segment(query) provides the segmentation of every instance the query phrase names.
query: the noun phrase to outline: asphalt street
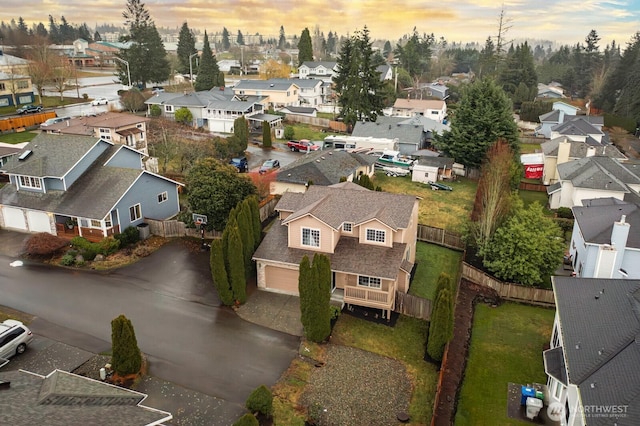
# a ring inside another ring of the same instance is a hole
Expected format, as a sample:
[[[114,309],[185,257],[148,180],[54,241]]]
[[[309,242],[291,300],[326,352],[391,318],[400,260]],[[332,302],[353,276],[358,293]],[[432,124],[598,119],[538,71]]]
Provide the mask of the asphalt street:
[[[34,332],[88,350],[99,350],[102,342],[110,342],[110,321],[121,313],[132,320],[140,348],[150,358],[150,374],[178,385],[220,398],[230,403],[243,404],[250,392],[261,384],[273,385],[296,354],[299,338],[243,321],[231,310],[220,306],[210,283],[207,253],[192,253],[176,240],[136,264],[111,273],[71,270],[27,261],[20,267],[8,266],[14,259],[0,255],[0,304],[38,316],[33,323]],[[69,328],[73,333],[61,332]]]

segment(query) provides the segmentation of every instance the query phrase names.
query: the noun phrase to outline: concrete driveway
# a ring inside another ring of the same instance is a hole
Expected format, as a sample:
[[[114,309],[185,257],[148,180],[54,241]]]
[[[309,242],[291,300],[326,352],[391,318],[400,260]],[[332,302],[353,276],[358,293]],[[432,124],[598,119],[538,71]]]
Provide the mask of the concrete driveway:
[[[0,229],[0,255],[13,258],[20,257],[24,250],[23,248],[26,241],[31,235],[31,234],[9,231],[4,229]]]

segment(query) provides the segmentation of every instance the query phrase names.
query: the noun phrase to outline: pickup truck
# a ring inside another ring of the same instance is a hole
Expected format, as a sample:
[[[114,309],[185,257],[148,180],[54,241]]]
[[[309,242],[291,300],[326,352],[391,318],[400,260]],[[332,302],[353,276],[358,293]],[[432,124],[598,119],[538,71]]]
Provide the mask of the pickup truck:
[[[298,141],[294,140],[287,141],[287,147],[292,151],[316,151],[320,149],[320,146],[315,144],[310,141],[306,139],[303,139]]]

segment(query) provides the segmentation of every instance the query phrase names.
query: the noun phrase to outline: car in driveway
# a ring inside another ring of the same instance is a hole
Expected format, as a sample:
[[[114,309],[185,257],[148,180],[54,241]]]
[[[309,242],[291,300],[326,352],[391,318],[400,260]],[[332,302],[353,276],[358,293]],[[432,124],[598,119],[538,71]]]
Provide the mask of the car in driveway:
[[[269,159],[264,162],[260,168],[259,171],[260,174],[263,174],[271,172],[279,168],[280,164],[278,160],[273,159]]]
[[[25,105],[21,107],[16,110],[16,113],[20,114],[37,113],[43,111],[43,107],[40,105],[33,105],[29,104],[31,105]]]
[[[108,99],[103,97],[100,97],[95,99],[91,102],[92,107],[93,106],[104,105],[108,105]]]
[[[243,173],[248,171],[248,162],[247,158],[243,156],[244,157],[235,157],[230,160],[229,164],[233,165],[238,171],[239,172]]]
[[[22,322],[9,319],[0,324],[0,358],[7,359],[15,355],[24,353],[28,345],[33,339],[33,333]]]

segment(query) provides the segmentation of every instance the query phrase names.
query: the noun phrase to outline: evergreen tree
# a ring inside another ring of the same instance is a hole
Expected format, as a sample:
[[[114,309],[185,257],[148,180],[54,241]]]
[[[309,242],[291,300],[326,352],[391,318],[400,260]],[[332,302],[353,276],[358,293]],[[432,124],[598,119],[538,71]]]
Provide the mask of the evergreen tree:
[[[369,176],[365,174],[362,174],[364,175],[360,175],[356,180],[355,183],[363,187],[373,191],[375,187]]]
[[[280,29],[278,44],[278,49],[281,50],[285,50],[286,48],[286,40],[285,31],[283,26],[281,26]]]
[[[207,91],[219,85],[218,78],[220,71],[209,43],[207,32],[205,31],[204,36],[204,40],[202,54],[198,70],[197,78],[195,84],[195,91]]]
[[[239,30],[238,29],[236,41],[238,45],[242,46],[245,44],[243,35],[241,31]]]
[[[533,100],[537,94],[537,85],[538,81],[535,69],[533,55],[530,48],[526,42],[524,44],[516,46],[507,56],[504,67],[500,75],[500,83],[503,89],[511,98],[516,108],[519,108],[522,102]]]
[[[273,413],[273,396],[271,391],[264,384],[253,390],[247,399],[245,405],[248,410],[252,413],[257,412],[267,417],[271,417]]]
[[[262,124],[263,134],[263,148],[271,148],[272,146],[271,132],[271,128],[268,121],[264,120]]]
[[[113,370],[119,375],[123,376],[131,374],[136,374],[140,371],[142,364],[142,357],[136,338],[132,323],[123,314],[111,321],[112,333],[112,357],[111,362]]]
[[[222,46],[224,51],[228,51],[230,48],[230,36],[229,32],[226,27],[223,28],[222,37]]]
[[[462,96],[455,114],[451,121],[451,130],[435,137],[435,143],[438,148],[444,151],[458,162],[470,168],[478,168],[485,158],[488,148],[499,139],[504,139],[511,147],[515,155],[519,154],[518,131],[517,126],[513,118],[511,102],[502,89],[491,79],[482,79],[471,84],[463,89]]]
[[[450,275],[444,272],[442,272],[438,277],[436,287],[434,294],[436,298],[442,289],[448,289],[453,297],[451,299],[452,305],[451,307],[453,312],[453,304],[455,297],[456,290],[455,285]]]
[[[246,413],[235,422],[234,421],[233,426],[259,426],[259,422],[254,415],[250,413]]]
[[[95,31],[94,36],[94,41],[102,41],[101,35],[100,35],[98,31]]]
[[[240,116],[234,120],[233,132],[235,137],[238,139],[239,144],[237,150],[238,155],[243,152],[247,149],[248,144],[249,134],[248,123],[244,116]]]
[[[298,290],[300,303],[301,315],[301,322],[306,335],[307,331],[313,326],[313,298],[314,296],[312,278],[312,267],[309,258],[305,255],[302,259],[299,265]]]
[[[326,49],[329,54],[333,54],[337,53],[336,49],[337,45],[336,34],[335,34],[331,31],[330,31],[327,36],[327,44]]]
[[[254,237],[254,249],[257,249],[261,241],[262,233],[262,227],[260,218],[259,205],[258,200],[256,196],[252,196],[244,200],[249,204],[252,221],[252,226]]]
[[[346,124],[352,125],[357,121],[365,120],[375,121],[378,115],[382,113],[383,102],[381,93],[382,85],[377,67],[381,64],[376,61],[366,25],[364,30],[346,40],[342,45],[338,61],[338,72],[334,77],[335,89],[339,96],[338,101],[341,108],[340,115]]]
[[[227,275],[221,239],[216,239],[211,242],[210,257],[210,264],[213,282],[218,293],[218,295],[222,303],[227,306],[231,306],[234,301],[232,292],[229,283]]]
[[[302,65],[305,62],[309,61],[313,61],[313,50],[311,36],[308,28],[305,28],[302,32],[298,44],[298,66]]]
[[[453,312],[451,308],[453,305],[451,291],[447,288],[443,288],[436,296],[429,327],[429,337],[427,343],[427,353],[433,360],[441,361],[443,356],[445,347],[447,343],[453,336]]]
[[[434,34],[419,36],[415,26],[412,34],[403,46],[398,44],[394,52],[398,58],[401,67],[407,71],[412,78],[415,84],[421,81],[422,77],[428,73],[430,65],[430,60],[434,43]]]
[[[332,272],[329,258],[323,254],[315,253],[313,261],[313,267],[316,271],[315,278],[317,288],[316,295],[317,299],[316,318],[314,326],[314,335],[309,339],[318,342],[325,341],[331,333],[331,310],[330,305]]]
[[[176,53],[178,58],[179,63],[178,72],[183,74],[190,73],[190,59],[191,55],[197,53],[197,50],[195,46],[196,41],[194,35],[188,26],[186,20],[182,25],[179,33],[178,44]]]
[[[230,281],[234,299],[236,303],[243,304],[245,303],[247,298],[246,289],[245,265],[244,261],[243,248],[240,232],[237,226],[233,226],[230,231],[229,236],[228,257],[229,255],[229,272],[228,274]]]
[[[254,252],[254,248],[255,244],[253,232],[252,221],[250,216],[249,207],[246,203],[243,202],[238,205],[238,224],[241,236],[243,247],[244,260],[246,273],[249,274],[253,271],[252,262],[252,256]]]

